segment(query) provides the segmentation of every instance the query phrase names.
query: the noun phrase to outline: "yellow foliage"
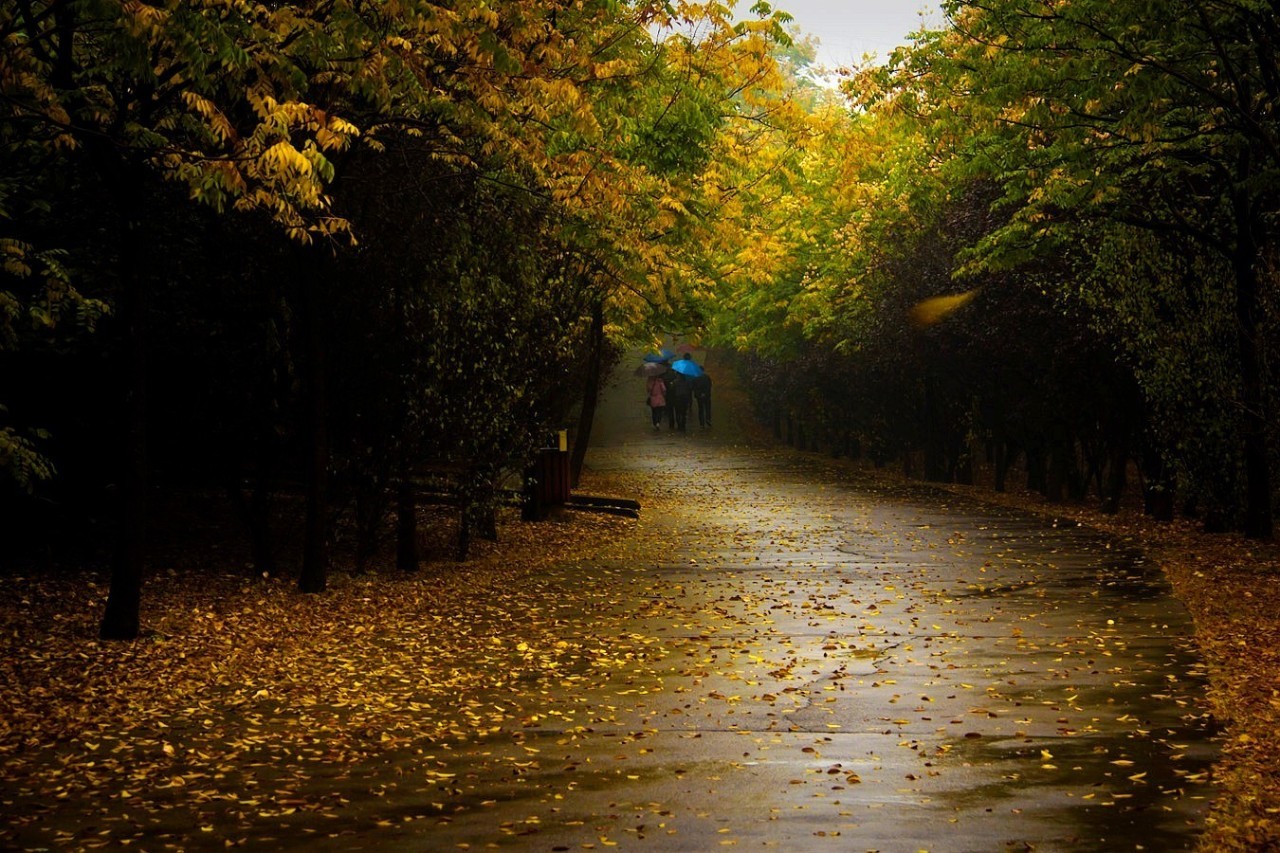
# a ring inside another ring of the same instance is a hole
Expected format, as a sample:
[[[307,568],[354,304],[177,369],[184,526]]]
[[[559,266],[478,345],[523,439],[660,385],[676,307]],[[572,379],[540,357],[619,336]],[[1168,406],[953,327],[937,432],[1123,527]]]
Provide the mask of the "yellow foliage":
[[[259,162],[267,173],[283,173],[291,170],[304,175],[309,175],[312,170],[312,165],[304,155],[288,141],[280,141],[270,147],[259,156]]]
[[[909,318],[913,325],[920,327],[926,327],[934,325],[941,321],[973,300],[978,293],[978,289],[973,289],[962,293],[936,297],[924,300],[916,304],[909,312]]]
[[[231,141],[235,138],[236,132],[230,122],[219,108],[213,102],[191,90],[185,90],[181,93],[183,101],[187,108],[204,119],[214,138],[223,143]]]
[[[26,261],[27,245],[11,238],[0,238],[0,255],[4,256],[0,265],[6,273],[21,278],[29,276],[33,271]]]

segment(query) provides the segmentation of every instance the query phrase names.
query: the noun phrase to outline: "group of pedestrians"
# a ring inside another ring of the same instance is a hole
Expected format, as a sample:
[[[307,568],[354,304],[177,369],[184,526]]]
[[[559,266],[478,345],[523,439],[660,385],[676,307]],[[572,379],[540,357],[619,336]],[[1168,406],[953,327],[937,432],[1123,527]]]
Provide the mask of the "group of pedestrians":
[[[694,362],[690,354],[686,352],[673,364],[667,366],[665,371],[648,377],[646,381],[646,400],[650,408],[653,428],[660,431],[662,420],[667,420],[669,429],[686,432],[691,408],[695,402],[699,427],[706,428],[711,427],[711,380],[708,374]]]

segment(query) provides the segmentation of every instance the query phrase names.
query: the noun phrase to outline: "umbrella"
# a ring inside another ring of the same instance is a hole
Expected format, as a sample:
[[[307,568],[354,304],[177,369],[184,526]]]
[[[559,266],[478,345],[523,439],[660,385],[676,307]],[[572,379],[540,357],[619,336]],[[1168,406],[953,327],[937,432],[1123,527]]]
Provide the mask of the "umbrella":
[[[668,361],[675,355],[671,350],[664,348],[660,353],[652,353],[645,355],[643,360],[646,362],[655,363]]]
[[[664,362],[646,362],[635,369],[634,375],[647,377],[660,375],[668,369],[668,365]]]
[[[681,374],[688,377],[697,377],[703,375],[704,371],[698,364],[691,359],[682,359],[672,363],[672,369]]]

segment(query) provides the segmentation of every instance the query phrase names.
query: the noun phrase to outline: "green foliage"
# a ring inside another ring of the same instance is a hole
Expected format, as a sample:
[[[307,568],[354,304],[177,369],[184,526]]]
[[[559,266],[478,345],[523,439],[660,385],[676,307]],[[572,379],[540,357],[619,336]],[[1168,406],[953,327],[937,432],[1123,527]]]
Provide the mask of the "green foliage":
[[[637,118],[636,146],[633,156],[661,175],[694,175],[705,166],[711,155],[711,145],[720,127],[719,108],[707,94],[691,87],[674,89],[663,101],[645,103],[646,111]]]
[[[7,426],[0,426],[0,473],[16,488],[29,494],[33,492],[38,482],[52,479],[57,474],[51,462],[37,451],[36,440],[48,439],[48,434],[41,431],[35,431],[31,439],[19,434],[14,428]],[[0,416],[7,415],[7,410],[0,406]]]
[[[888,69],[867,71],[846,86],[861,108],[915,121],[929,164],[945,189],[983,180],[998,188],[998,220],[959,247],[957,272],[989,293],[989,278],[1030,272],[1065,313],[1104,333],[1136,373],[1145,409],[1146,434],[1194,495],[1230,517],[1246,504],[1246,527],[1255,535],[1268,529],[1266,443],[1274,441],[1274,428],[1266,416],[1275,403],[1258,366],[1266,361],[1275,322],[1265,294],[1273,284],[1268,259],[1276,244],[1277,183],[1276,65],[1262,34],[1275,31],[1275,10],[1260,4],[1180,1],[1160,8],[1084,0],[1067,4],[1023,0],[977,3],[956,0],[944,4],[952,26],[897,54]],[[927,209],[914,202],[873,218],[910,224]],[[1242,472],[1249,485],[1247,496],[1238,490]],[[867,242],[883,247],[886,230]]]
[[[1240,428],[1239,352],[1235,344],[1230,270],[1214,256],[1189,256],[1147,231],[1129,227],[1098,228],[1080,265],[1078,299],[1087,307],[1092,324],[1114,341],[1140,384],[1150,414],[1148,430],[1170,467],[1178,473],[1187,495],[1202,501],[1209,512],[1232,517],[1243,500],[1240,490],[1243,478],[1238,442]]]

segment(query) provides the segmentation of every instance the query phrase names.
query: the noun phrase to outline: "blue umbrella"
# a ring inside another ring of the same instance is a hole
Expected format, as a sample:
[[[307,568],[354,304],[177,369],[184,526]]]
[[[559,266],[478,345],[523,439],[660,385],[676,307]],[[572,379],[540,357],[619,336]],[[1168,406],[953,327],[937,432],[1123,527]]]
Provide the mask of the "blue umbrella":
[[[672,369],[681,374],[688,377],[697,377],[703,375],[704,371],[698,364],[691,359],[682,359],[672,363]]]
[[[670,350],[665,348],[660,353],[651,353],[644,356],[643,359],[646,362],[655,362],[653,363],[669,361],[675,354]]]

